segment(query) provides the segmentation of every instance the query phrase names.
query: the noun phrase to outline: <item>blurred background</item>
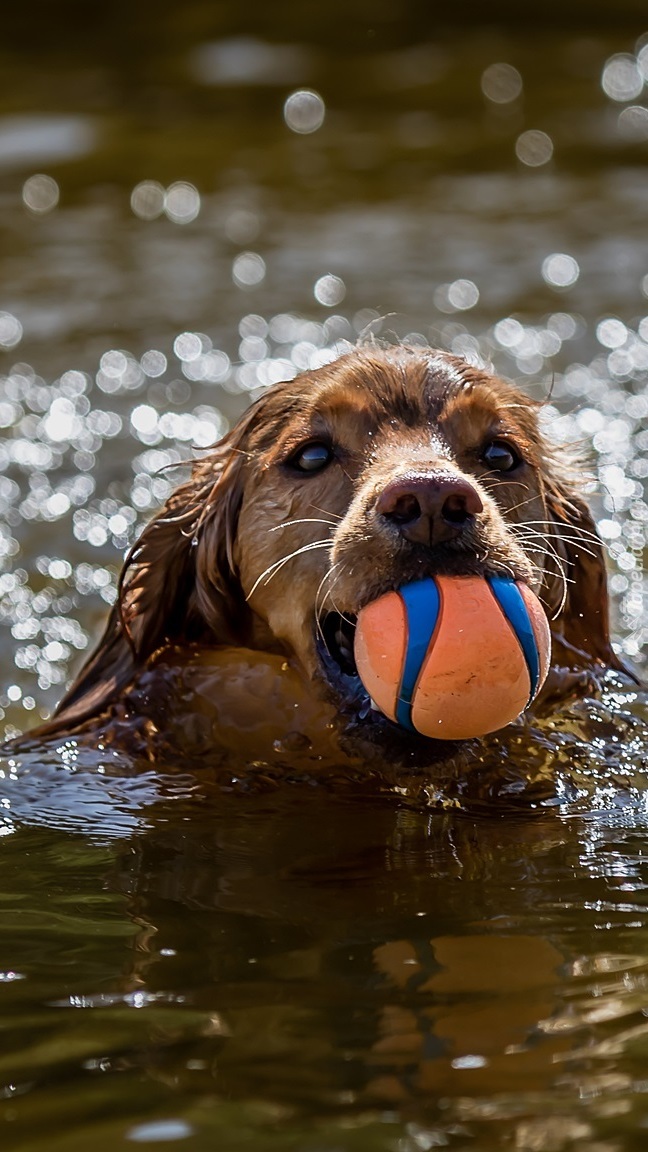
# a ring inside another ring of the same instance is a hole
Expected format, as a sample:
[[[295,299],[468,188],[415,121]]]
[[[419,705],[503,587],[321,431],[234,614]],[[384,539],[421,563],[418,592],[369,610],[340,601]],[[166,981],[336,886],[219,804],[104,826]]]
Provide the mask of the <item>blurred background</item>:
[[[445,9],[420,0],[333,0],[326,4],[138,0],[89,6],[79,0],[37,1],[3,10],[0,29],[0,735],[13,733],[47,714],[91,642],[114,595],[116,572],[134,535],[183,474],[164,470],[212,444],[262,388],[333,357],[365,332],[447,348],[518,382],[538,399],[552,394],[543,416],[558,440],[591,444],[597,521],[609,548],[619,647],[640,664],[647,631],[645,584],[648,451],[648,15],[643,0],[479,4],[464,0]]]

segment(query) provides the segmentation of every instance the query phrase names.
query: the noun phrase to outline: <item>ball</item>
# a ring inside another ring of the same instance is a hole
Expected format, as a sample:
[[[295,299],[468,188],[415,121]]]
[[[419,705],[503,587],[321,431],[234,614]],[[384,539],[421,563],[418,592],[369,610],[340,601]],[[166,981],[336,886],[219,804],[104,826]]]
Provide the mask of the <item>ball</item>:
[[[528,586],[505,576],[436,577],[408,584],[369,603],[359,612],[355,636],[355,659],[359,675],[372,700],[387,717],[406,728],[436,739],[461,740],[494,732],[516,719],[537,695],[548,673],[551,639],[547,618],[540,602]]]

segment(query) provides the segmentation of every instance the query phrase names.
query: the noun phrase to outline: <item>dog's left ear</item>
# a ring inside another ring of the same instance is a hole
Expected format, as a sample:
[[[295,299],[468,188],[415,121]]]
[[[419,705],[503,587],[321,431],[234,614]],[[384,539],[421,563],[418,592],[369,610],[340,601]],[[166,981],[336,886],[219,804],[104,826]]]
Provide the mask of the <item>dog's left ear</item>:
[[[152,654],[165,643],[200,641],[209,644],[239,644],[248,613],[236,576],[232,550],[238,514],[243,495],[243,476],[247,455],[243,445],[249,419],[244,418],[205,459],[195,465],[190,479],[176,490],[144,530],[127,557],[119,580],[118,597],[100,641],[49,721],[35,731],[36,736],[68,730],[103,711],[114,701]]]
[[[558,564],[566,580],[559,579],[564,591],[562,606],[557,616],[551,623],[554,638],[565,650],[565,656],[582,666],[590,666],[596,663],[627,672],[625,667],[612,648],[610,633],[608,587],[603,546],[596,531],[596,526],[589,508],[581,496],[561,486],[551,486],[547,492],[548,509],[555,526],[552,544],[559,558]]]

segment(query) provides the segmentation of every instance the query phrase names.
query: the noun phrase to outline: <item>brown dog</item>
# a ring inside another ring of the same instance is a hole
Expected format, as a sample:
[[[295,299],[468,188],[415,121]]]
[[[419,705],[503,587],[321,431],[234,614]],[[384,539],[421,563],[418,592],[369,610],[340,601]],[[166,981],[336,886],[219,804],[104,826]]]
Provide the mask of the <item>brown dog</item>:
[[[353,663],[353,621],[360,608],[380,594],[427,575],[506,574],[527,582],[539,595],[552,622],[555,661],[574,670],[620,667],[610,645],[605,567],[593,521],[563,456],[548,444],[539,430],[537,405],[513,387],[445,353],[404,347],[371,348],[356,350],[326,366],[270,388],[247,411],[234,429],[193,468],[193,473],[146,528],[125,562],[116,603],[101,641],[41,735],[97,730],[97,718],[114,733],[145,724],[149,748],[162,738],[208,751],[231,728],[230,752],[236,749],[236,730],[267,721],[266,738],[313,741],[337,724],[392,732],[395,742],[438,743],[408,735],[370,711]]]

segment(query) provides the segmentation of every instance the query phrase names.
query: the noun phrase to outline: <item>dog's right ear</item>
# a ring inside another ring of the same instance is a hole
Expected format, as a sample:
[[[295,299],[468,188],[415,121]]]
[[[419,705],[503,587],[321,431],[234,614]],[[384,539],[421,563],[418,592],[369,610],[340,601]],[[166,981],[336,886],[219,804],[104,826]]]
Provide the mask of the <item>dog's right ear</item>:
[[[559,479],[552,478],[546,485],[547,505],[553,528],[549,536],[549,568],[556,567],[563,587],[562,603],[551,624],[554,642],[566,663],[589,669],[601,666],[618,670],[636,680],[635,674],[614,651],[611,639],[608,586],[603,544],[598,535],[594,519],[583,497],[574,484],[559,475]]]
[[[100,641],[58,707],[52,719],[28,735],[45,736],[70,729],[102,711],[116,699],[149,657],[166,642],[200,640],[208,644],[241,642],[237,630],[244,624],[246,608],[238,588],[233,558],[233,545],[238,513],[242,499],[244,474],[247,455],[242,445],[249,420],[245,418],[206,457],[195,465],[191,478],[171,495],[162,509],[146,527],[126,558],[118,586],[118,597]]]

